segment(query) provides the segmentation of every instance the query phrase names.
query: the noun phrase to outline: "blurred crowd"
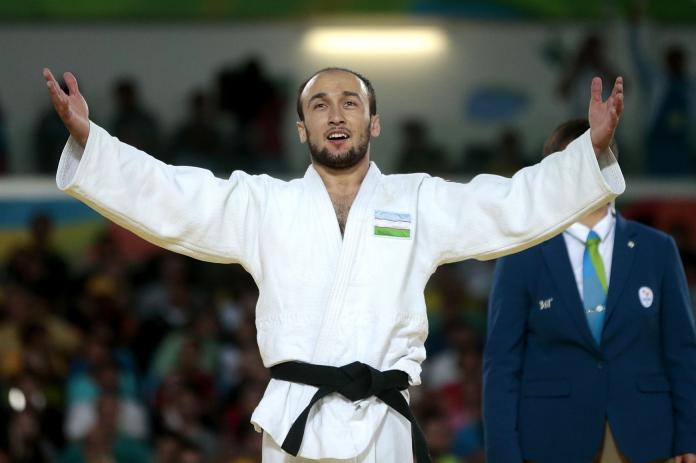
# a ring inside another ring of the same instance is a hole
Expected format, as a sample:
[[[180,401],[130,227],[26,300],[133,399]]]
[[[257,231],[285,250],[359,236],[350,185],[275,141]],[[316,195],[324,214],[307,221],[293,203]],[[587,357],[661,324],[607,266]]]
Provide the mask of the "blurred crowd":
[[[145,258],[131,260],[110,226],[76,258],[66,259],[51,245],[53,225],[50,216],[37,214],[27,228],[27,243],[17,245],[3,260],[0,284],[0,423],[0,462],[72,462],[242,463],[259,461],[261,437],[248,421],[270,378],[257,349],[254,320],[257,289],[252,279],[240,266],[207,264],[165,251],[154,250]],[[483,461],[480,415],[481,381],[481,357],[485,325],[485,304],[492,263],[450,265],[437,272],[426,293],[432,324],[427,347],[430,354],[423,375],[423,386],[412,389],[412,403],[439,463]]]
[[[180,122],[171,130],[165,131],[158,115],[149,109],[136,78],[124,76],[115,80],[111,87],[113,114],[102,123],[114,136],[151,154],[168,163],[205,167],[225,177],[237,168],[251,173],[292,174],[283,135],[289,111],[294,105],[296,87],[285,78],[271,75],[265,68],[260,57],[252,56],[239,62],[219,68],[211,86],[191,89]],[[675,40],[657,51],[636,7],[631,21],[627,23],[626,47],[631,65],[626,69],[619,69],[611,45],[602,34],[591,32],[570,45],[553,36],[540,52],[543,61],[557,76],[554,88],[550,89],[559,105],[566,108],[566,118],[586,117],[591,77],[600,75],[604,83],[604,98],[610,94],[612,83],[619,74],[625,77],[627,94],[639,94],[640,127],[638,131],[628,132],[620,128],[617,141],[624,151],[628,173],[667,178],[696,175],[696,86],[686,46]],[[540,148],[527,153],[528,140],[545,139],[545,134],[525,134],[516,124],[530,107],[526,90],[511,83],[514,95],[488,94],[476,96],[477,90],[473,89],[464,123],[481,122],[498,128],[498,134],[489,140],[464,141],[459,152],[449,152],[443,146],[452,144],[432,139],[429,121],[418,115],[404,115],[400,123],[400,134],[393,165],[382,167],[391,172],[423,171],[437,174],[458,175],[486,172],[508,175],[539,159]],[[35,174],[53,175],[68,132],[48,105],[38,116],[31,136],[33,149],[31,165]],[[12,173],[6,124],[13,114],[4,114],[0,98],[0,173]],[[634,146],[637,138],[640,152],[632,153],[627,146]],[[634,143],[621,143],[630,137]]]
[[[0,423],[0,462],[33,463],[51,462],[68,463],[244,463],[260,461],[261,437],[248,421],[270,378],[257,349],[254,313],[258,292],[253,280],[240,266],[207,264],[152,247],[134,257],[116,225],[108,225],[87,248],[68,260],[52,245],[53,223],[48,214],[35,214],[26,230],[27,241],[17,244],[0,263]],[[411,404],[425,432],[435,463],[480,463],[484,462],[481,420],[482,355],[486,326],[486,308],[494,262],[465,262],[441,267],[430,280],[425,293],[429,316],[428,359],[423,363],[422,385],[411,389]],[[685,227],[671,229],[680,248],[692,296],[696,301],[696,242]],[[631,214],[636,218],[651,221],[646,212],[655,209],[636,207]]]

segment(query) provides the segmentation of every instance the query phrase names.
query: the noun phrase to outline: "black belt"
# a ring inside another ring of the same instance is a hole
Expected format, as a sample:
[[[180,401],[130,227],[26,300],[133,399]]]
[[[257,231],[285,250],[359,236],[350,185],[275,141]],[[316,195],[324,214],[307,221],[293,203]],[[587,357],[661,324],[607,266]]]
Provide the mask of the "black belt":
[[[306,424],[310,410],[315,403],[327,395],[336,392],[353,402],[375,396],[405,417],[411,424],[413,450],[418,463],[432,463],[428,450],[424,434],[418,425],[405,398],[399,391],[408,388],[408,376],[405,372],[397,370],[380,371],[360,362],[356,362],[340,367],[327,366],[291,361],[278,364],[270,368],[272,378],[319,387],[307,406],[297,418],[290,429],[281,447],[287,453],[297,457],[304,434]]]

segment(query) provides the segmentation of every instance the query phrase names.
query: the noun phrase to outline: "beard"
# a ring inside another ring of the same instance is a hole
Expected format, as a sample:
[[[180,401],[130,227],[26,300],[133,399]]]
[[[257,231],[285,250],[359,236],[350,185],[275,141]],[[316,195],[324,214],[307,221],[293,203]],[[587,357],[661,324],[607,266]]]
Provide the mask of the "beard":
[[[327,148],[319,149],[318,146],[309,141],[309,148],[312,161],[325,167],[333,169],[347,169],[356,165],[364,158],[367,153],[370,141],[369,126],[365,130],[365,134],[358,144],[346,151],[332,154]]]

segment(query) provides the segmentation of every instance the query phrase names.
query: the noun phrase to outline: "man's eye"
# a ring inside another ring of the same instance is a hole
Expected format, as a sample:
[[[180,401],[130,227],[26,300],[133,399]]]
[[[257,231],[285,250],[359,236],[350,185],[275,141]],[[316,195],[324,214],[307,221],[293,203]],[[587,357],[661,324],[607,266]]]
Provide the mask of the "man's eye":
[[[347,106],[356,106],[356,103],[352,101],[348,101],[344,104]]]
[[[321,109],[325,107],[326,105],[323,103],[316,103],[318,104],[314,105],[314,109]]]

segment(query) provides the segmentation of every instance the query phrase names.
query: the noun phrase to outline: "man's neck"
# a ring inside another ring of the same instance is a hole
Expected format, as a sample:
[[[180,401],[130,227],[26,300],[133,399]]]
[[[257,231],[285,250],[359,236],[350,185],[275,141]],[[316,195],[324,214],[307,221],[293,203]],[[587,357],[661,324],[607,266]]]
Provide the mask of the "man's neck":
[[[336,215],[341,234],[343,236],[351,206],[369,169],[370,164],[369,159],[369,153],[367,153],[360,162],[351,168],[343,169],[332,169],[314,162],[313,163],[314,168],[322,179],[329,195]]]
[[[591,229],[605,217],[608,213],[609,205],[607,204],[589,213],[581,218],[578,222],[582,224]]]
[[[369,152],[356,165],[349,168],[341,169],[334,169],[315,162],[312,163],[315,169],[321,178],[326,188],[330,195],[344,196],[354,194],[358,191],[370,167]]]

